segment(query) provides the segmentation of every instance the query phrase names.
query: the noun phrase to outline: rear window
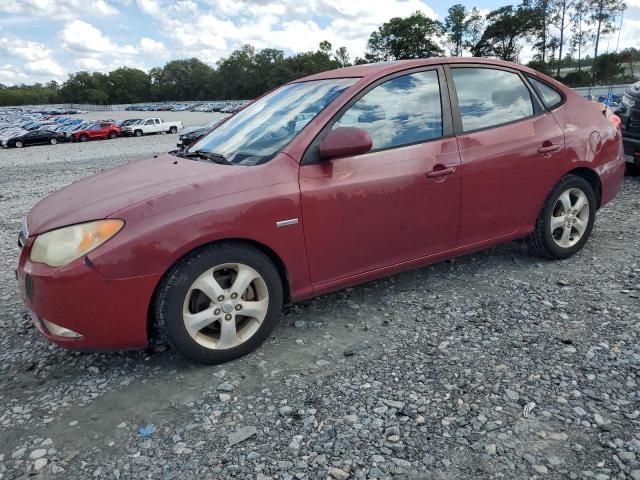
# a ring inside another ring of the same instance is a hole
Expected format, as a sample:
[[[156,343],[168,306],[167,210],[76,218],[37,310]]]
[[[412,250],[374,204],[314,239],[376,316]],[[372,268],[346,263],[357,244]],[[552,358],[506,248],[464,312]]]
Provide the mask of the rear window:
[[[556,90],[552,87],[543,82],[536,79],[528,76],[529,80],[542,99],[544,104],[548,108],[552,108],[558,105],[562,102],[562,95]]]
[[[452,68],[452,73],[457,94],[463,130],[465,132],[501,125],[530,117],[534,114],[534,108],[529,90],[518,74],[506,71],[480,67],[460,68]]]

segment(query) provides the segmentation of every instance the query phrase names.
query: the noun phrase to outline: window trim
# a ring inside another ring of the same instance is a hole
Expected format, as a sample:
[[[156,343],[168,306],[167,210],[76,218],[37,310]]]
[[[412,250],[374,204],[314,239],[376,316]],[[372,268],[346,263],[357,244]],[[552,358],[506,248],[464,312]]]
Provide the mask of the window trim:
[[[532,119],[542,114],[546,113],[546,109],[538,97],[537,93],[526,79],[523,73],[519,70],[507,67],[497,65],[476,63],[460,64],[446,64],[444,70],[449,88],[455,135],[458,136],[479,132],[513,124]],[[453,69],[462,69],[469,68],[503,71],[517,75],[529,91],[532,100],[533,114],[528,116],[507,122],[471,130],[464,130],[463,128],[457,92],[452,72]]]
[[[370,150],[365,155],[437,141],[455,136],[450,96],[443,66],[443,64],[410,68],[394,72],[376,79],[358,92],[343,105],[325,124],[316,136],[308,145],[302,157],[301,166],[326,161],[318,156],[318,145],[328,134],[341,116],[354,104],[371,91],[380,85],[395,78],[422,72],[435,71],[437,75],[439,88],[443,127],[441,136],[434,138],[406,144]]]
[[[540,103],[543,105],[546,111],[551,111],[556,109],[563,105],[566,101],[566,97],[564,93],[547,82],[536,76],[529,74],[524,74],[527,81],[531,86],[531,88],[535,91],[539,98]],[[536,86],[532,79],[546,86],[556,92],[560,96],[561,100],[551,106],[547,106],[545,102],[542,94]]]

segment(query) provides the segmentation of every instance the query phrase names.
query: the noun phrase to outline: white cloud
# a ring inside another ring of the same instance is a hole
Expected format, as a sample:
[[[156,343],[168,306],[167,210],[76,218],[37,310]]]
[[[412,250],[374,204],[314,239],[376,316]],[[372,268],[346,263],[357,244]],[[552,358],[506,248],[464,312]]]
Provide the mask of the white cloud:
[[[83,0],[2,0],[0,3],[0,13],[18,14],[56,19],[69,19],[87,15],[104,17],[117,14],[118,10],[108,0],[93,0],[89,3]]]
[[[99,53],[117,50],[117,46],[97,28],[87,22],[80,20],[75,20],[65,25],[60,35],[62,41],[62,45],[67,48],[76,52],[94,52]]]
[[[629,8],[633,8],[640,9],[640,0],[626,0],[626,3]]]
[[[41,75],[49,77],[54,77],[59,78],[63,76],[65,72],[60,65],[59,65],[53,60],[49,58],[41,59],[26,63],[26,69],[30,72],[34,74]]]
[[[17,57],[23,60],[32,61],[46,59],[52,54],[51,49],[47,48],[44,44],[38,42],[26,41],[21,39],[5,37],[0,37],[0,51],[3,55]]]
[[[140,48],[141,52],[146,54],[164,56],[166,53],[166,48],[163,42],[154,40],[147,37],[143,37],[140,41]]]
[[[312,2],[287,2],[280,0],[208,0],[204,9],[191,0],[137,0],[138,8],[158,21],[164,34],[173,41],[168,44],[174,51],[174,56],[196,56],[211,64],[247,42],[258,48],[279,48],[291,53],[317,49],[319,42],[329,40],[335,48],[345,45],[352,55],[364,55],[369,34],[384,22],[395,16],[407,16],[419,10],[431,18],[437,18],[435,11],[421,0],[388,0],[384,1],[366,0],[316,0]]]
[[[12,64],[7,64],[0,67],[0,84],[7,85],[14,85],[24,83],[28,83],[30,77]]]
[[[55,61],[53,51],[42,43],[22,40],[18,38],[0,37],[0,54],[4,57],[11,57],[20,61],[20,66],[6,65],[2,68],[1,78],[0,82],[13,84],[25,81],[28,77],[32,80],[50,80],[51,78],[60,79],[64,76],[65,72],[63,68]]]

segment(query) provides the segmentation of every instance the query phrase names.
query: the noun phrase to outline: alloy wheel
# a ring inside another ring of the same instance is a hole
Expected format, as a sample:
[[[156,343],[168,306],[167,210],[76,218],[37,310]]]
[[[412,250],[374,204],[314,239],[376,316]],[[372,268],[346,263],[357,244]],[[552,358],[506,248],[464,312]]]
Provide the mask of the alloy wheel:
[[[50,141],[51,145],[56,145],[57,143],[57,139],[53,138]]]
[[[15,145],[17,148],[21,148],[23,147],[23,143],[21,141],[17,141],[15,144]]]
[[[589,205],[589,201],[585,193],[580,188],[571,188],[564,191],[558,198],[552,210],[550,221],[551,234],[556,244],[562,248],[570,248],[579,242],[588,226],[590,212]]]
[[[183,306],[183,320],[185,328],[191,337],[200,345],[208,349],[221,350],[235,347],[245,342],[257,332],[266,317],[269,305],[269,292],[265,281],[257,271],[245,264],[235,263],[219,265],[206,271],[196,279],[187,292]]]

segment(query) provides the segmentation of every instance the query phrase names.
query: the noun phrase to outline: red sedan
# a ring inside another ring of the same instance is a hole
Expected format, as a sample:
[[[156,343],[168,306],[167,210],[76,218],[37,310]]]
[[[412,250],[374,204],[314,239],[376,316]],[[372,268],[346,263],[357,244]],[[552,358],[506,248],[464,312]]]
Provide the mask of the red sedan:
[[[94,139],[115,139],[120,133],[120,129],[117,124],[110,122],[98,122],[84,130],[77,131],[72,133],[72,137],[74,141],[86,142],[86,141]]]
[[[343,68],[291,82],[261,97],[180,154],[140,161],[82,180],[42,200],[28,213],[20,235],[21,254],[17,271],[20,291],[38,329],[50,340],[67,348],[93,350],[144,347],[152,335],[162,335],[181,353],[197,361],[211,363],[230,360],[256,349],[273,328],[285,304],[526,236],[534,253],[553,259],[569,258],[583,247],[592,230],[597,210],[615,197],[623,180],[624,158],[618,119],[554,80],[528,68],[499,61],[465,58],[439,58]]]

